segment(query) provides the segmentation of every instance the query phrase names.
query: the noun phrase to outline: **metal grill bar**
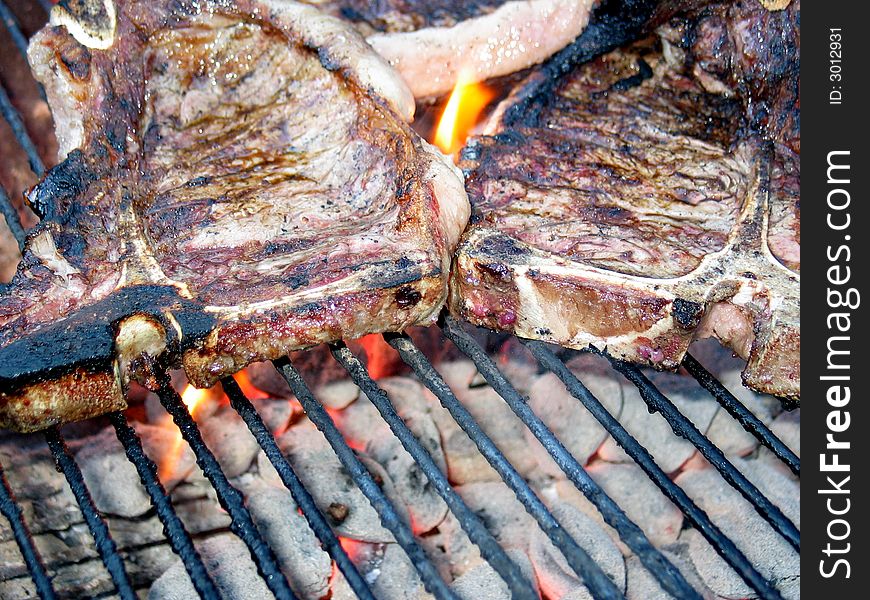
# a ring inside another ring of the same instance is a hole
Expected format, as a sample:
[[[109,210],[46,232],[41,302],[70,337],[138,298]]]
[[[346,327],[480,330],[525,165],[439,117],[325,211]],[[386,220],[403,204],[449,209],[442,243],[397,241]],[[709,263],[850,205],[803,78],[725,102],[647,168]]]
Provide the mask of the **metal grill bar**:
[[[739,491],[744,498],[752,504],[755,509],[796,551],[800,552],[800,533],[793,523],[742,474],[728,461],[723,452],[705,437],[649,379],[635,366],[602,353],[620,373],[637,387],[642,397],[652,411],[660,412],[677,435],[690,441],[719,472],[730,485]]]
[[[35,546],[30,532],[24,519],[20,508],[15,499],[6,479],[2,466],[0,464],[0,511],[9,522],[15,539],[35,586],[37,593],[42,600],[53,600],[57,597],[40,555]]]
[[[514,562],[499,545],[477,516],[453,489],[430,455],[396,412],[386,393],[380,388],[360,362],[343,343],[330,346],[333,355],[377,409],[392,431],[423,472],[429,482],[445,502],[473,543],[478,546],[483,557],[507,584],[514,597],[538,600],[538,595]],[[621,596],[613,584],[606,585],[604,573],[599,570],[596,578],[589,578],[592,582],[591,589],[603,598],[617,598]],[[592,567],[590,559],[584,566]]]
[[[290,600],[295,598],[286,578],[281,571],[274,553],[256,528],[249,512],[245,506],[243,496],[227,479],[216,459],[204,442],[197,426],[177,392],[172,387],[168,374],[162,372],[159,383],[160,387],[158,394],[161,403],[170,415],[184,438],[195,454],[197,463],[215,490],[219,501],[231,518],[231,529],[248,547],[260,573],[270,590],[278,600]]]
[[[27,54],[28,41],[23,34],[16,18],[4,0],[0,0],[0,17],[10,34],[13,40],[15,46],[26,62],[28,61]],[[47,15],[52,7],[50,0],[39,0]],[[46,100],[45,91],[41,83],[37,82],[36,83],[41,99]]]
[[[49,14],[54,5],[52,1],[50,0],[38,0],[38,4],[43,8],[47,15]]]
[[[2,187],[0,187],[0,212],[4,217],[9,228],[18,243],[19,250],[23,251],[26,238],[26,233],[21,223],[18,212],[12,204],[8,195]]]
[[[686,369],[719,403],[723,408],[763,445],[769,449],[783,462],[788,466],[795,475],[800,476],[800,458],[793,452],[759,419],[750,411],[708,371],[690,354],[686,354],[682,364]]]
[[[479,372],[489,384],[508,404],[512,410],[538,440],[568,478],[597,508],[606,522],[616,530],[623,541],[636,554],[647,569],[661,581],[667,581],[667,589],[681,589],[686,582],[680,573],[651,543],[643,532],[601,488],[591,477],[555,435],[531,409],[523,397],[504,376],[489,356],[452,316],[444,315],[440,324],[447,338],[474,362]]]
[[[44,434],[55,461],[67,480],[96,544],[97,550],[113,581],[120,597],[124,600],[136,600],[136,596],[121,558],[104,519],[100,515],[86,486],[81,472],[56,426],[46,430]]]
[[[9,125],[17,141],[26,154],[32,171],[40,178],[44,175],[45,168],[36,148],[28,133],[19,113],[12,103],[4,87],[0,84],[0,112]]]
[[[481,428],[474,418],[461,403],[434,367],[406,335],[389,334],[384,337],[392,347],[397,350],[403,361],[411,367],[423,383],[439,400],[444,408],[448,410],[455,421],[475,444],[481,453],[509,487],[526,510],[538,523],[541,529],[561,552],[573,570],[584,582],[596,598],[621,597],[620,592],[583,548],[578,545],[568,534],[527,483]],[[678,598],[698,598],[687,583],[686,588],[680,591]]]
[[[122,413],[111,413],[108,418],[112,424],[129,460],[136,468],[142,483],[150,497],[158,517],[163,525],[170,545],[174,551],[181,559],[198,594],[205,600],[218,600],[220,597],[213,581],[207,572],[200,556],[183,524],[175,512],[164,488],[157,476],[157,466],[145,453],[139,438]]]
[[[644,471],[666,496],[679,507],[688,520],[747,584],[764,599],[781,599],[780,594],[753,566],[743,553],[712,522],[707,514],[691,500],[687,494],[668,477],[645,448],[620,424],[564,363],[544,343],[530,340],[521,340],[543,367],[555,374],[565,385],[570,394],[580,401],[625,451]]]
[[[242,418],[272,464],[285,486],[290,492],[315,534],[346,579],[351,588],[360,600],[375,600],[370,588],[342,547],[338,538],[334,533],[316,505],[314,500],[280,450],[272,434],[264,423],[254,407],[232,377],[222,379],[222,387],[229,399],[232,407]]]
[[[15,46],[22,55],[26,57],[27,53],[28,42],[22,31],[14,14],[4,1],[0,0],[0,17],[9,33]]]
[[[405,552],[420,576],[427,590],[440,600],[458,600],[458,598],[441,578],[437,570],[416,541],[410,529],[402,520],[364,465],[358,459],[324,408],[315,398],[299,373],[286,357],[273,362],[301,404],[308,417],[323,434],[342,464],[376,511],[383,526],[392,533],[396,541]]]

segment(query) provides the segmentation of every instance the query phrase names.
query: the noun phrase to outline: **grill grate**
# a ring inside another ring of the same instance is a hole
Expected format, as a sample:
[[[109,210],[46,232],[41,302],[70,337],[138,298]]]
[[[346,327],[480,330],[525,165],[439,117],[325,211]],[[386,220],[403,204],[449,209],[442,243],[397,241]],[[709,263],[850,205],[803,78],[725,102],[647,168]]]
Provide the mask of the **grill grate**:
[[[576,487],[590,500],[666,591],[676,598],[701,598],[684,578],[592,478],[532,409],[461,323],[446,315],[439,324],[445,336],[473,361],[485,379],[540,442]],[[563,527],[457,398],[422,351],[404,334],[386,334],[384,338],[446,409],[597,598],[623,598],[621,592]],[[761,598],[777,599],[782,597],[737,547],[655,462],[650,454],[589,391],[551,347],[538,341],[521,341],[543,368],[554,373],[672,502],[732,568]],[[516,565],[448,482],[447,478],[401,418],[382,389],[344,343],[331,346],[332,354],[376,408],[485,558],[517,598],[537,598],[537,594]],[[321,431],[351,478],[373,506],[383,524],[410,559],[427,589],[439,599],[456,597],[392,505],[288,358],[274,361],[313,424]],[[195,422],[164,372],[159,396],[232,520],[231,530],[247,545],[263,579],[277,598],[295,597],[272,552],[255,525],[241,493],[232,486],[205,443]],[[374,599],[371,589],[357,569],[251,403],[231,377],[221,382],[233,409],[241,416],[324,547],[359,599]],[[687,438],[721,474],[792,547],[799,551],[799,530],[753,485],[725,457],[637,367],[609,357],[612,367],[635,385],[651,410],[662,413],[677,435]],[[162,523],[171,548],[178,554],[198,594],[205,599],[220,598],[218,590],[157,476],[157,470],[125,416],[117,413],[108,416]],[[106,523],[94,505],[80,471],[59,430],[55,427],[44,433],[49,447],[72,490],[120,598],[136,597],[123,563]],[[800,459],[690,355],[682,365],[742,426],[799,476]],[[9,522],[39,596],[46,600],[57,596],[0,465],[0,510]],[[23,121],[4,88],[0,85],[0,111],[38,177],[45,169]],[[22,246],[26,236],[8,194],[0,187],[0,208],[13,235]],[[26,40],[10,8],[0,0],[0,16],[18,51],[26,51]]]
[[[97,509],[86,485],[82,474],[58,428],[52,427],[45,431],[45,438],[57,465],[64,475],[84,517],[88,527],[94,539],[98,552],[112,579],[120,596],[125,600],[135,600],[136,596],[121,558],[105,521]]]

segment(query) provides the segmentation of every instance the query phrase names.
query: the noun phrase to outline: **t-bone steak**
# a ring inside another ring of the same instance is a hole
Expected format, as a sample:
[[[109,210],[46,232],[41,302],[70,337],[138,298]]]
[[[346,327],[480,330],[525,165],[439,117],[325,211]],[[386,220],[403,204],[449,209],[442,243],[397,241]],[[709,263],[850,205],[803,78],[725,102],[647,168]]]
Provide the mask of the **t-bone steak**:
[[[28,431],[125,407],[124,388],[131,378],[150,384],[154,365],[181,364],[196,387],[208,386],[250,363],[324,342],[433,322],[446,297],[450,259],[470,213],[460,174],[450,161],[410,130],[414,99],[398,74],[347,24],[300,3],[272,0],[225,2],[102,0],[54,7],[49,24],[32,39],[29,54],[33,69],[45,87],[56,121],[62,161],[29,193],[29,200],[44,220],[29,234],[20,270],[0,300],[0,425]]]
[[[588,21],[593,0],[310,0],[304,0],[351,22],[366,35],[368,42],[402,74],[416,97],[438,96],[451,91],[461,74],[468,80],[480,81],[509,74],[537,64],[568,44],[580,34]]]
[[[743,376],[748,387],[794,400],[800,396],[799,267],[799,150],[796,41],[799,2],[775,15],[754,1],[706,8],[701,17],[676,18],[658,29],[658,35],[584,64],[559,81],[554,93],[529,103],[543,85],[536,73],[497,110],[485,134],[467,144],[461,160],[473,209],[472,224],[462,238],[451,278],[450,309],[474,323],[576,348],[594,346],[624,359],[661,368],[676,368],[693,339],[714,335],[748,361]],[[743,71],[741,61],[766,60],[767,77]]]

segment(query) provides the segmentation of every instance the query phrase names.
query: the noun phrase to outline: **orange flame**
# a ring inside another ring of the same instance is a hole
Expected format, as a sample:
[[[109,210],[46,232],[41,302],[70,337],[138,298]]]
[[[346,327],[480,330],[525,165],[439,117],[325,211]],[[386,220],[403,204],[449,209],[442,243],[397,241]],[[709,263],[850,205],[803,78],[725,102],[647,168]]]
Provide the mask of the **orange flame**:
[[[358,340],[367,354],[367,369],[372,378],[376,380],[387,376],[395,372],[394,369],[395,364],[398,359],[398,353],[384,341],[383,337],[379,334],[370,334],[363,337]]]
[[[161,481],[165,482],[172,478],[180,461],[183,450],[183,439],[180,430],[175,429],[175,437],[172,444],[159,464],[158,469],[158,477]],[[197,409],[208,396],[210,392],[208,389],[199,389],[188,383],[180,396],[192,417],[194,417]]]
[[[181,395],[181,398],[193,418],[197,407],[201,405],[202,401],[206,399],[209,394],[209,390],[196,388],[188,383]]]
[[[234,378],[240,389],[249,400],[257,400],[271,398],[270,394],[261,390],[254,385],[245,369],[235,374]]]
[[[434,144],[446,154],[452,154],[458,151],[464,144],[471,131],[477,123],[481,113],[496,95],[495,91],[485,85],[474,80],[469,70],[462,70],[459,75],[458,80],[443,112],[437,128],[434,140]]]

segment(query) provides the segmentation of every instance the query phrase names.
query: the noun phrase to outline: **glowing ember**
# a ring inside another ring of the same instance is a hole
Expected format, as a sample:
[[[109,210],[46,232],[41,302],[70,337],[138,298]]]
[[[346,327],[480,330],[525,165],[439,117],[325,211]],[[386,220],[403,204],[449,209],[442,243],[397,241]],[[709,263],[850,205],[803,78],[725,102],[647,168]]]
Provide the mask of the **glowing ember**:
[[[379,334],[371,334],[361,338],[358,340],[365,350],[367,358],[367,368],[373,379],[379,379],[390,375],[395,372],[395,366],[398,360],[398,353],[384,341],[383,337]]]
[[[460,74],[456,85],[443,112],[436,131],[434,144],[447,154],[452,154],[459,150],[464,144],[471,131],[477,123],[483,110],[496,95],[494,91],[483,84],[473,80],[469,71],[463,70]]]
[[[357,561],[359,553],[362,549],[364,543],[345,537],[338,537],[341,546],[345,552],[352,561]]]

